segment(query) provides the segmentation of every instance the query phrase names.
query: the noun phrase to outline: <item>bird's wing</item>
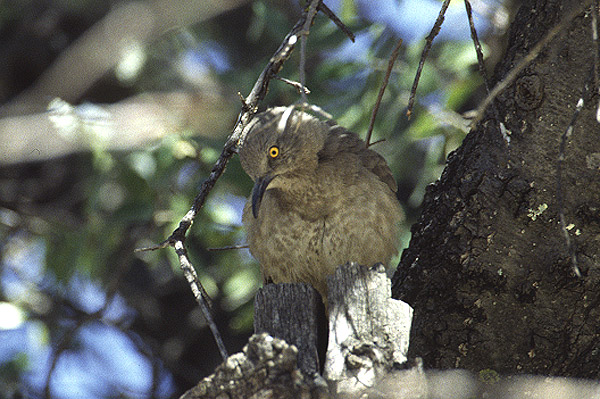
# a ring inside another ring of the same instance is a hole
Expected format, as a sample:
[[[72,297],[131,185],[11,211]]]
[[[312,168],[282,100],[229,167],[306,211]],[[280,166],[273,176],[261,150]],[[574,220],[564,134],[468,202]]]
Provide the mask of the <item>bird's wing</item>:
[[[394,192],[397,192],[397,185],[390,169],[384,158],[376,152],[367,148],[364,141],[359,138],[356,134],[340,126],[329,122],[329,132],[323,149],[319,153],[319,160],[323,161],[334,158],[339,152],[348,152],[356,154],[360,160],[363,166],[372,172]]]

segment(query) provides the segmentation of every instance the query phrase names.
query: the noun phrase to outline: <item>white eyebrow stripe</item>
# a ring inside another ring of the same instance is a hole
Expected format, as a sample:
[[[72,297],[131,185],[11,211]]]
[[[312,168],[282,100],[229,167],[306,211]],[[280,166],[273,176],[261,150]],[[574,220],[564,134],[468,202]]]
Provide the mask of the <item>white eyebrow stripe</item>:
[[[281,133],[285,130],[285,128],[293,110],[293,106],[289,106],[283,113],[280,120],[279,121],[277,127],[278,132]]]

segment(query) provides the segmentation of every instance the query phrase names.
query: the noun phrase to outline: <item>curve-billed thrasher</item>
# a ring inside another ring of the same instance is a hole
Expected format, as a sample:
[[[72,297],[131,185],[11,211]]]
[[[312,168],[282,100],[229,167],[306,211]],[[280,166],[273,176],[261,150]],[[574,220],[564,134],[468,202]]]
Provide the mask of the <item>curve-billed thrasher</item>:
[[[256,115],[247,128],[248,133],[239,153],[242,166],[255,183],[252,193],[244,208],[243,222],[247,230],[247,239],[251,253],[260,263],[265,282],[308,282],[319,291],[326,303],[327,297],[326,276],[333,274],[337,266],[353,261],[369,267],[379,262],[387,264],[396,253],[402,212],[395,194],[397,188],[389,167],[382,156],[366,147],[365,143],[355,134],[331,122],[325,122],[291,107],[277,107]]]

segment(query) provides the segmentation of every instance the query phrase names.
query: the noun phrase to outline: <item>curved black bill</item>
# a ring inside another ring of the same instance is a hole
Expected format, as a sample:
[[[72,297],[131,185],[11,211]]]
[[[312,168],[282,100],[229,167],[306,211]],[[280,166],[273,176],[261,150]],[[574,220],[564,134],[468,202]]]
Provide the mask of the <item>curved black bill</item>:
[[[259,208],[262,201],[262,199],[267,187],[274,177],[267,175],[256,180],[252,192],[252,211],[254,218],[258,217]]]

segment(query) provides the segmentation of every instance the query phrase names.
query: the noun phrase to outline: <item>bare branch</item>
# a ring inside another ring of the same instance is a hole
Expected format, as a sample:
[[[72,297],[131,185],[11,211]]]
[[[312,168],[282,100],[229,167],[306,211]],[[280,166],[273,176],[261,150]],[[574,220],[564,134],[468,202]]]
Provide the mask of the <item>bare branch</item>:
[[[196,273],[195,269],[189,260],[183,241],[176,241],[174,245],[175,251],[178,255],[180,264],[186,278],[191,288],[195,298],[198,303],[215,339],[218,348],[223,360],[227,360],[228,354],[215,322],[212,317],[212,314],[208,305],[208,296],[200,282]]]
[[[474,44],[478,62],[479,71],[484,81],[484,86],[487,94],[489,95],[490,91],[490,85],[485,66],[484,61],[482,49],[474,23],[471,5],[469,0],[464,0],[465,6],[471,34],[471,37]],[[505,130],[504,126],[500,119],[497,110],[494,104],[492,104],[492,112],[495,118],[499,125],[499,130],[504,133]],[[507,136],[505,136],[505,142],[509,142],[510,138]]]
[[[298,92],[300,94],[304,93],[305,95],[310,94],[310,90],[305,86],[304,86],[300,83],[289,79],[278,76],[273,76],[273,78],[281,81],[285,83],[294,87]]]
[[[310,31],[310,27],[316,15],[318,6],[321,2],[321,0],[311,0],[310,4],[307,11],[307,17],[304,23],[303,28],[301,34],[299,70],[299,78],[301,87],[306,87],[305,80],[306,48],[306,44],[308,35]],[[308,103],[307,94],[303,89],[300,93],[302,103]]]
[[[220,251],[231,250],[246,249],[250,247],[247,245],[235,245],[233,246],[227,246],[215,248],[206,248],[207,251]]]
[[[336,24],[341,31],[347,35],[352,42],[355,42],[355,36],[349,28],[347,28],[345,24],[337,17],[333,11],[326,6],[323,2],[320,2],[317,9],[325,14],[330,20]]]
[[[464,0],[466,10],[471,34],[471,37],[475,47],[478,63],[479,70],[482,77],[483,78],[486,91],[489,95],[490,89],[489,81],[485,67],[482,49],[475,26],[472,14],[472,8],[469,0]]]
[[[371,117],[369,126],[367,131],[367,135],[365,141],[367,148],[373,144],[370,142],[376,116],[379,108],[386,88],[389,81],[394,64],[398,56],[399,51],[402,44],[402,39],[399,40],[396,45],[391,54],[388,62],[388,66],[375,104],[373,110]]]
[[[450,0],[444,0],[439,14],[432,29],[426,39],[426,43],[422,53],[421,57],[410,94],[407,112],[407,117],[410,118],[414,104],[415,97],[416,95],[416,91],[425,60],[430,49],[433,41],[439,32],[443,23],[445,13],[449,5]]]

